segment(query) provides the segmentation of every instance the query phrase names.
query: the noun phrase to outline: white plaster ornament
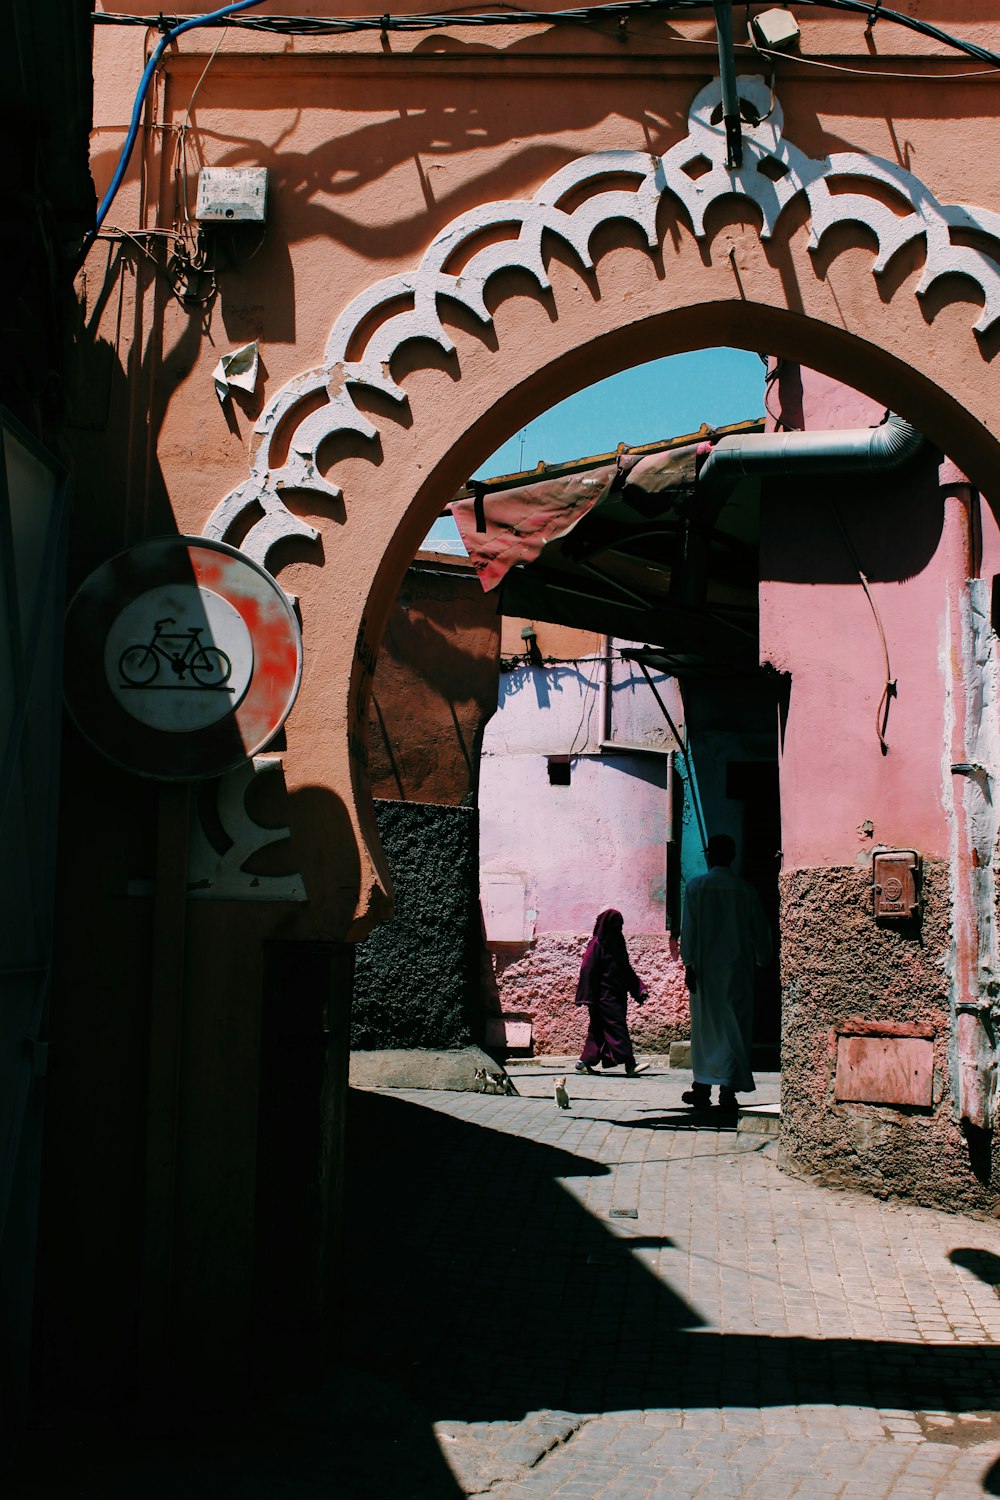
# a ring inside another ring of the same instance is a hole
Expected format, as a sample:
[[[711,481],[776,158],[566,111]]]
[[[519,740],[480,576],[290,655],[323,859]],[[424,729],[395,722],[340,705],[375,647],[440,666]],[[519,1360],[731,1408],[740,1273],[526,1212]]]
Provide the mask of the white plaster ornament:
[[[339,499],[342,490],[320,472],[316,455],[325,438],[347,431],[374,440],[378,429],[356,406],[351,390],[362,385],[404,405],[408,395],[390,376],[391,359],[405,342],[424,338],[450,354],[455,347],[440,317],[439,298],[459,303],[486,325],[493,321],[485,300],[486,283],[500,270],[526,270],[544,292],[550,285],[543,254],[543,234],[551,232],[572,248],[584,269],[593,268],[589,245],[597,228],[613,219],[630,220],[641,229],[651,250],[657,247],[656,219],[660,200],[667,195],[682,204],[697,238],[704,238],[707,209],[727,196],[753,200],[761,214],[760,238],[770,239],[786,206],[803,193],[810,209],[810,249],[816,250],[830,227],[852,221],[868,227],[879,244],[872,271],[882,275],[898,251],[919,238],[925,242],[925,267],[915,293],[922,297],[941,276],[959,274],[977,283],[985,298],[975,329],[982,334],[1000,319],[1000,216],[986,209],[941,204],[920,180],[897,163],[848,151],[812,160],[782,136],[782,112],[776,102],[767,119],[743,126],[744,160],[741,169],[727,169],[725,130],[713,117],[722,99],[718,79],[698,92],[689,112],[689,134],[662,157],[634,151],[610,151],[584,156],[551,176],[531,199],[490,202],[461,215],[436,236],[416,269],[383,279],[355,298],[333,325],[321,366],[292,378],[267,404],[254,429],[261,440],[249,477],[225,497],[205,524],[204,535],[223,541],[259,510],[240,547],[261,564],[279,541],[294,536],[316,539],[316,530],[284,506],[283,491],[296,490]],[[272,434],[297,407],[325,391],[326,403],[303,417],[293,431],[284,463],[271,467]],[[480,249],[454,274],[448,263],[483,230],[519,225],[518,234]],[[760,78],[739,78],[739,95],[761,116],[770,110],[771,92]],[[386,317],[371,330],[360,357],[349,361],[346,353],[362,324],[373,320],[382,308]],[[973,231],[997,245],[996,254],[954,242],[951,231]],[[559,204],[589,186],[594,193],[569,212]],[[635,189],[601,188],[602,180],[635,177]],[[898,213],[881,200],[888,190],[908,212]],[[831,191],[838,181],[857,185],[858,191]]]
[[[529,272],[542,292],[550,287],[543,251],[543,235],[552,233],[572,249],[585,270],[594,267],[589,245],[599,226],[620,218],[638,225],[651,251],[657,248],[657,213],[663,197],[675,199],[686,212],[696,239],[704,239],[707,210],[726,197],[750,199],[759,209],[761,240],[770,239],[786,207],[802,194],[808,203],[812,251],[834,225],[852,221],[869,228],[879,245],[871,270],[879,277],[903,247],[923,239],[926,264],[915,294],[922,297],[941,276],[959,274],[977,283],[985,299],[975,329],[983,334],[1000,319],[1000,215],[974,207],[942,205],[917,177],[896,163],[848,151],[813,160],[782,136],[782,111],[761,78],[739,78],[738,93],[761,118],[758,124],[743,123],[743,167],[729,169],[718,79],[699,91],[690,108],[688,135],[661,157],[638,151],[607,151],[582,157],[553,174],[530,199],[485,203],[459,216],[433,239],[417,268],[378,281],[354,299],[333,324],[321,365],[289,380],[266,405],[254,428],[260,441],[249,476],[222,500],[205,524],[204,535],[219,540],[242,534],[241,550],[263,566],[277,543],[295,537],[317,540],[318,532],[284,506],[285,491],[311,492],[325,499],[342,497],[340,486],[320,472],[317,454],[326,438],[348,431],[375,440],[378,428],[355,404],[353,389],[365,386],[405,406],[408,394],[390,376],[391,359],[405,343],[424,338],[450,354],[455,347],[440,317],[441,298],[461,304],[486,326],[493,321],[484,297],[488,281],[498,272],[514,268]],[[275,432],[303,405],[325,393],[326,400],[294,425],[284,463],[271,465],[271,445]],[[484,230],[517,226],[517,233],[474,252],[455,274],[447,266]],[[995,253],[954,242],[951,231],[974,231],[997,247]],[[346,355],[363,323],[372,325],[359,358]],[[589,188],[592,193],[569,212],[559,205]],[[228,881],[240,884],[240,872],[230,864]],[[897,201],[898,212],[882,201],[888,191]],[[636,179],[632,190],[620,186],[623,176]],[[832,191],[837,183],[856,187],[855,191]],[[301,899],[301,891],[288,889],[287,898]]]

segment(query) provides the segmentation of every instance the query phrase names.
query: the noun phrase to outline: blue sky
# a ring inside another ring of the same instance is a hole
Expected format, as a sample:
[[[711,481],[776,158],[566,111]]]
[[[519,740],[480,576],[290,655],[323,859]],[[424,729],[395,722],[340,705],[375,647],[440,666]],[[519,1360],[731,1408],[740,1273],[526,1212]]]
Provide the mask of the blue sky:
[[[553,464],[613,451],[620,442],[635,446],[696,431],[704,423],[717,426],[763,416],[764,367],[757,353],[717,347],[656,360],[602,380],[549,409],[516,433],[481,466],[476,475],[482,479],[535,467],[540,461]],[[441,551],[463,551],[451,518],[438,520],[424,545]]]

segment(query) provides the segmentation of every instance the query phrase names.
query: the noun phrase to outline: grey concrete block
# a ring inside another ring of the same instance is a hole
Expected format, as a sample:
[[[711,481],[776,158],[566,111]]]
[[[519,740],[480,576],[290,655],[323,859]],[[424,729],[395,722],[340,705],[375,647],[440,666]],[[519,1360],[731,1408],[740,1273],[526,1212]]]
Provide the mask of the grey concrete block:
[[[352,1087],[371,1088],[383,1087],[477,1092],[482,1091],[475,1075],[477,1067],[493,1073],[500,1071],[499,1064],[476,1045],[459,1049],[446,1051],[434,1051],[426,1049],[356,1050],[350,1054],[350,1083]],[[517,1093],[516,1087],[510,1083],[510,1092]]]
[[[686,1069],[691,1069],[691,1041],[674,1041],[670,1043],[669,1058],[669,1064],[671,1068]]]
[[[775,1104],[740,1106],[737,1128],[737,1132],[772,1136],[779,1136],[781,1127],[780,1105]]]

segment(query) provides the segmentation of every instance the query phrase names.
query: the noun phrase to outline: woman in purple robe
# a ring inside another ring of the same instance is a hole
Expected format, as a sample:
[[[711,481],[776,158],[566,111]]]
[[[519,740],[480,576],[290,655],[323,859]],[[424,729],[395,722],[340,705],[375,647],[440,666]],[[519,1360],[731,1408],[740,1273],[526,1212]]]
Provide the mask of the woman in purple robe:
[[[576,1071],[593,1073],[599,1061],[606,1070],[622,1063],[628,1076],[644,1071],[645,1065],[636,1063],[627,1024],[627,1001],[630,993],[641,1006],[647,997],[647,991],[631,966],[623,933],[623,916],[617,910],[607,910],[597,916],[593,936],[584,955],[575,1000],[577,1006],[588,1006],[589,1024],[586,1041]]]

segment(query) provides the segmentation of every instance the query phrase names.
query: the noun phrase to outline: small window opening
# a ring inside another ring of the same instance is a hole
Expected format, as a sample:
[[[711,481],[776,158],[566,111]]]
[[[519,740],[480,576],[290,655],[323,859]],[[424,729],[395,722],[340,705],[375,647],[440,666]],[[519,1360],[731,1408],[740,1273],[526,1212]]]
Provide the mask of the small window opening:
[[[571,765],[570,756],[551,756],[547,758],[548,774],[550,784],[554,786],[569,786],[571,782]]]

